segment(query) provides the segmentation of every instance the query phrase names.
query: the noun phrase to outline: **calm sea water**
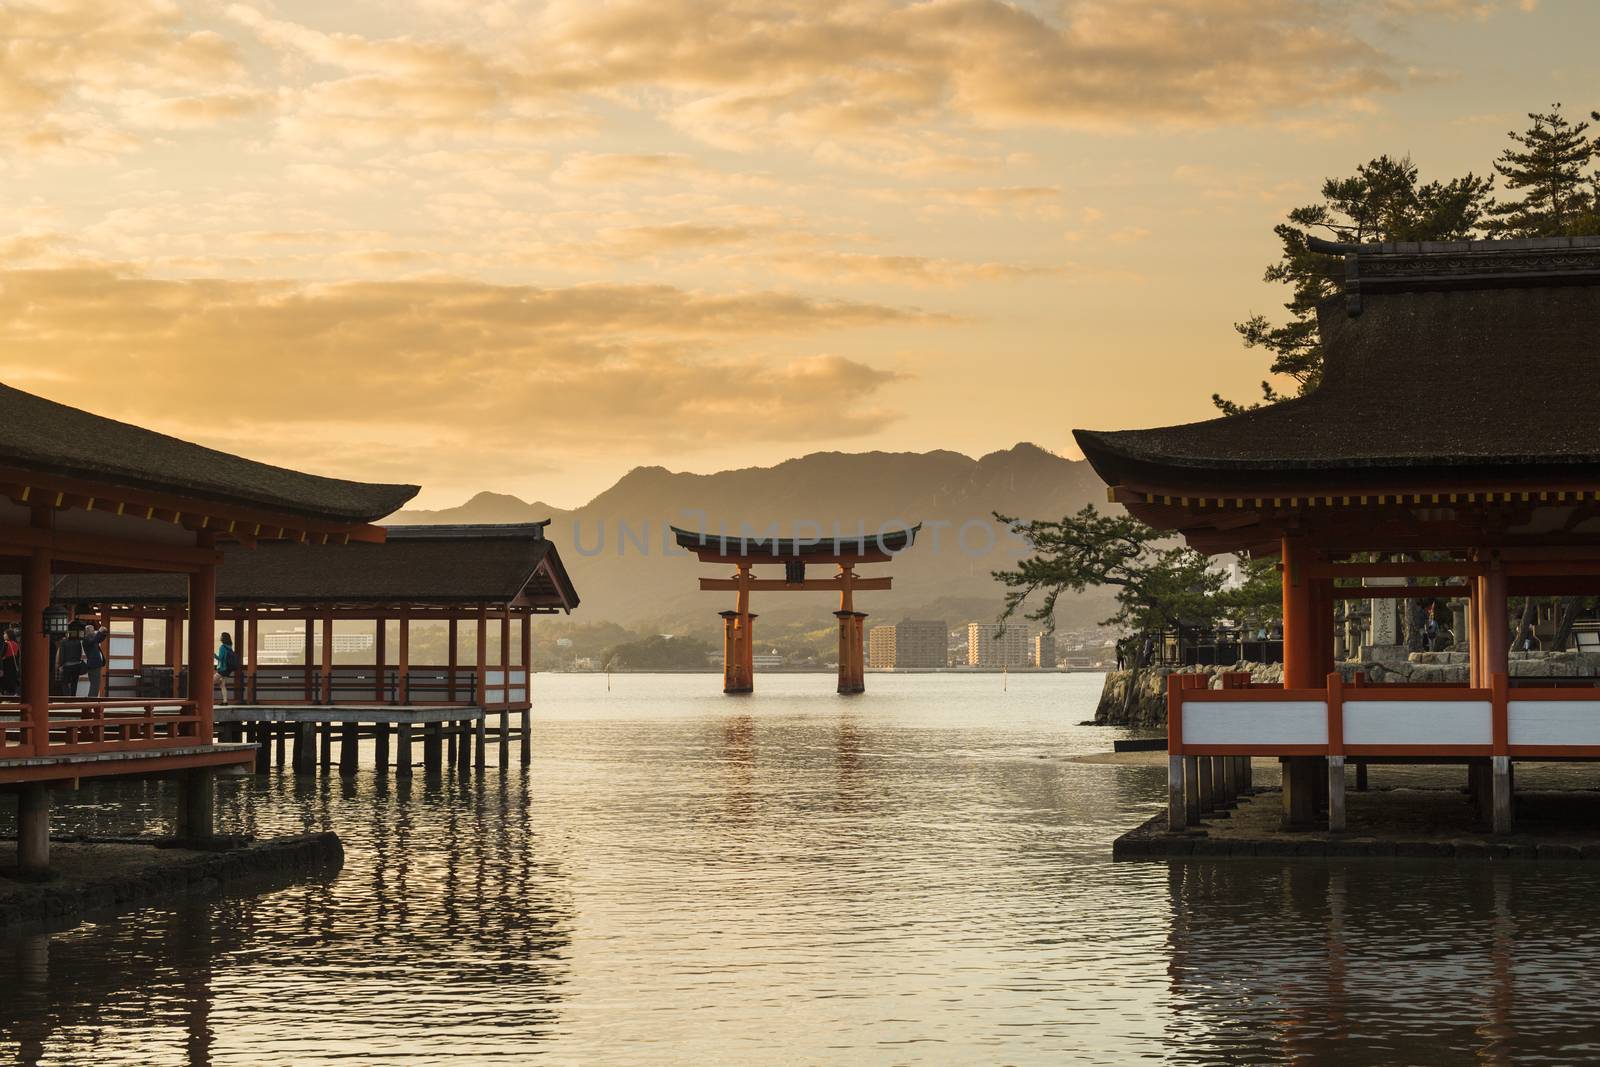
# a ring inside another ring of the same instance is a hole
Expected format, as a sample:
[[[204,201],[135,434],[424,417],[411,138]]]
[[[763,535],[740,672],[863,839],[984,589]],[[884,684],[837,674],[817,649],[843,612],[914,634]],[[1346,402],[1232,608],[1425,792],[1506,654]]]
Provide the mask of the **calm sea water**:
[[[1449,866],[1424,863],[1110,863],[1110,840],[1160,807],[1165,783],[1158,769],[1064,763],[1066,755],[1107,749],[1114,732],[1074,725],[1092,714],[1098,676],[871,676],[865,697],[837,698],[827,676],[762,675],[752,698],[723,698],[708,676],[543,676],[533,766],[405,786],[373,776],[229,780],[221,797],[222,828],[269,834],[336,828],[349,856],[337,877],[267,893],[196,900],[0,945],[0,1052],[29,1064],[884,1064],[1593,1062],[1600,1057],[1600,935],[1594,922],[1600,880],[1580,865]],[[75,795],[61,822],[99,831],[159,827],[171,798],[157,788],[99,785]]]

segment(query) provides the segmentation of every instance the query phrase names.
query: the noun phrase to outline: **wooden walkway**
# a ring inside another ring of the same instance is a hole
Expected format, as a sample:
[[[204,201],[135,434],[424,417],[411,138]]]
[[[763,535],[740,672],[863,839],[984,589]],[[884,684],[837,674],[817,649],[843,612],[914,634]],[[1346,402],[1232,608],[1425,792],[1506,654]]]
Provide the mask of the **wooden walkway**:
[[[325,705],[291,704],[219,704],[213,713],[219,739],[231,742],[249,741],[257,745],[255,773],[268,773],[274,763],[305,775],[336,766],[341,776],[358,773],[361,740],[372,740],[375,770],[383,774],[392,767],[396,777],[411,777],[416,763],[416,747],[420,744],[424,773],[439,774],[447,764],[463,772],[486,768],[490,718],[499,717],[492,736],[498,743],[498,766],[509,767],[512,740],[519,742],[521,765],[531,762],[531,711],[505,711],[465,705],[399,705],[374,703]],[[520,716],[520,726],[513,730],[512,715]],[[337,761],[333,749],[336,735],[338,742]]]

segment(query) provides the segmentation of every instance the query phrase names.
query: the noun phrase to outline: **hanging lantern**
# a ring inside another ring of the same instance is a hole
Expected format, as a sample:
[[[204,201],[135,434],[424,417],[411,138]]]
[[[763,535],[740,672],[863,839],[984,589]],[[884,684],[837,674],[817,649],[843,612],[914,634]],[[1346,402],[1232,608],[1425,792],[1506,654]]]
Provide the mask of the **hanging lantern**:
[[[43,611],[43,633],[47,636],[57,636],[67,633],[70,617],[66,609],[58,605],[52,604]]]

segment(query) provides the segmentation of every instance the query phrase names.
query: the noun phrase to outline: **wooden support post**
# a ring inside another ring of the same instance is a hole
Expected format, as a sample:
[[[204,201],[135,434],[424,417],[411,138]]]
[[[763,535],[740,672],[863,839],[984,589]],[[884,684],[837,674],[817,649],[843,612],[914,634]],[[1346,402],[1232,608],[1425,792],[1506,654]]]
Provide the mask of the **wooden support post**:
[[[397,755],[395,773],[398,778],[410,778],[412,774],[413,757],[412,740],[412,723],[404,722],[397,727]]]
[[[487,688],[487,644],[488,616],[487,605],[479,604],[477,612],[475,682],[475,704],[485,712],[483,716],[477,719],[473,729],[475,766],[480,769],[486,767],[486,751],[487,711],[490,703]]]
[[[1184,785],[1184,758],[1180,755],[1169,755],[1168,829],[1172,832],[1182,832],[1186,827]]]
[[[386,703],[388,699],[388,688],[386,683],[387,653],[386,645],[387,635],[387,621],[382,617],[375,619],[375,658],[374,700],[379,704]]]
[[[460,721],[451,721],[444,730],[444,742],[447,750],[445,756],[448,763],[452,765],[456,765],[458,743],[460,739],[461,725]]]
[[[1202,814],[1208,814],[1214,811],[1216,806],[1215,784],[1213,778],[1214,765],[1211,757],[1198,757],[1198,768],[1199,807]]]
[[[446,697],[448,702],[455,703],[458,699],[457,693],[456,672],[458,668],[458,620],[453,617],[448,620],[447,629],[447,670]]]
[[[502,768],[509,767],[510,751],[510,716],[511,674],[512,670],[511,657],[511,615],[509,607],[502,609],[500,621],[500,661],[502,678],[499,763]]]
[[[322,640],[323,646],[321,658],[321,703],[331,705],[333,701],[333,664],[334,622],[331,608],[327,608],[328,614],[322,619]]]
[[[214,794],[215,772],[214,768],[198,768],[182,772],[178,778],[178,806],[176,836],[180,841],[195,843],[204,842],[214,837]]]
[[[49,830],[50,798],[48,789],[43,783],[24,783],[18,789],[17,833],[17,861],[20,872],[31,875],[48,873],[50,860],[50,843]],[[37,633],[24,635],[24,641],[33,644],[41,644],[41,637]]]
[[[1317,765],[1324,762],[1316,756],[1302,757],[1282,757],[1283,777],[1283,825],[1285,829],[1301,829],[1311,826],[1315,821],[1317,806],[1317,788],[1320,776]]]
[[[520,762],[524,767],[531,763],[531,710],[533,681],[531,663],[531,614],[524,614],[521,619],[520,644],[521,660],[520,664],[524,679],[524,699],[528,706],[521,711],[520,754]]]
[[[409,609],[402,608],[398,628],[398,652],[396,702],[402,705],[410,704],[409,683],[409,652],[410,628]]]
[[[183,671],[184,673],[183,639],[184,617],[182,607],[172,607],[167,613],[165,631],[165,658],[172,671],[171,692],[172,697],[181,697],[184,693]]]
[[[1220,808],[1231,809],[1235,806],[1237,797],[1237,787],[1235,781],[1235,763],[1233,757],[1216,757],[1217,766],[1214,774],[1219,786]]]
[[[332,747],[333,723],[321,723],[316,725],[319,735],[319,765],[325,769],[330,768],[332,764]]]
[[[380,774],[388,771],[390,748],[390,725],[380,721],[374,727],[375,767]]]
[[[358,727],[356,723],[348,722],[342,725],[340,750],[339,767],[340,774],[347,776],[356,774],[358,770]]]
[[[1368,791],[1368,765],[1366,761],[1358,761],[1356,764],[1356,775],[1355,788],[1357,792],[1364,792]]]
[[[1333,832],[1343,832],[1346,827],[1345,798],[1345,757],[1341,755],[1332,755],[1327,758],[1328,778],[1328,831]]]
[[[459,735],[459,742],[457,746],[457,767],[459,772],[463,777],[470,771],[473,761],[473,748],[474,738],[477,732],[475,723],[471,720],[462,720],[457,723]],[[483,766],[480,760],[479,766]]]
[[[424,725],[423,746],[424,772],[429,775],[439,775],[442,771],[443,748],[442,725],[437,722],[431,722]]]
[[[236,699],[243,703],[255,703],[257,699],[256,678],[259,654],[259,634],[258,621],[255,611],[251,610],[248,614],[243,627],[245,634],[244,655],[240,658],[241,668],[241,676],[236,680],[237,690]],[[281,766],[283,761],[281,744],[280,744],[278,761]]]
[[[1505,834],[1511,832],[1513,825],[1513,787],[1510,760],[1508,756],[1492,756],[1492,831],[1496,834]]]
[[[249,728],[249,732],[252,742],[256,744],[254,767],[255,773],[259,775],[266,775],[271,773],[271,753],[269,727],[267,723],[258,721],[251,724]]]
[[[26,708],[28,731],[28,751],[42,756],[48,749],[50,683],[52,675],[49,640],[44,634],[44,613],[50,602],[52,558],[47,549],[33,549],[26,559],[22,578],[21,651],[21,699]],[[53,522],[51,510],[35,507],[33,511],[35,527]],[[48,842],[46,837],[46,865],[48,861]],[[45,819],[48,824],[48,798]],[[19,828],[19,849],[22,832]]]
[[[1200,758],[1192,756],[1184,756],[1185,826],[1200,826],[1201,816],[1200,783],[1199,768]]]
[[[285,765],[288,732],[284,725],[275,723],[268,726],[274,740],[274,756],[276,765],[281,768]]]
[[[303,653],[304,675],[304,701],[309,704],[315,702],[319,688],[315,681],[316,660],[315,647],[315,618],[308,615],[305,620]]]
[[[211,744],[214,738],[213,708],[214,694],[216,591],[216,565],[207,563],[201,565],[189,575],[189,622],[188,659],[190,683],[188,696],[198,721],[194,729],[200,743]],[[196,533],[196,545],[203,549],[215,548],[215,536],[209,531],[203,530]]]
[[[309,774],[314,772],[315,768],[314,746],[315,742],[315,727],[311,722],[296,723],[293,750],[293,769],[296,774]]]

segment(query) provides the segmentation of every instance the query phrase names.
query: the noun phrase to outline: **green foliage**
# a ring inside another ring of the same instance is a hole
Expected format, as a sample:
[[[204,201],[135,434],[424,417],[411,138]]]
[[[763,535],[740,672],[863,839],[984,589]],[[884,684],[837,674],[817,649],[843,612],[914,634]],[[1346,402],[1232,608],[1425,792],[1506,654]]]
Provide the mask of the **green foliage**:
[[[1272,354],[1269,374],[1289,377],[1293,384],[1291,392],[1281,394],[1270,381],[1262,381],[1262,400],[1246,405],[1213,394],[1213,403],[1225,413],[1234,414],[1311,392],[1320,383],[1323,357],[1315,316],[1317,304],[1338,292],[1344,266],[1337,258],[1311,252],[1307,242],[1312,236],[1342,242],[1457,240],[1475,233],[1488,207],[1493,180],[1469,174],[1446,182],[1420,183],[1418,167],[1408,158],[1393,159],[1385,154],[1359,167],[1352,177],[1325,180],[1320,202],[1291,210],[1287,221],[1273,228],[1282,246],[1282,257],[1265,271],[1265,280],[1289,284],[1288,321],[1276,325],[1259,313],[1235,326],[1247,347],[1264,349]]]
[[[1063,592],[1081,592],[1090,587],[1115,587],[1119,612],[1104,624],[1120,625],[1134,631],[1163,628],[1174,625],[1210,625],[1227,610],[1220,592],[1224,577],[1212,569],[1206,557],[1189,548],[1160,546],[1163,535],[1130,516],[1102,514],[1092,505],[1060,520],[1024,520],[995,513],[996,519],[1027,540],[1035,553],[1019,562],[1016,569],[996,571],[993,576],[1007,587],[1002,621],[1016,614],[1035,593],[1043,594],[1039,606],[1024,617],[1052,626],[1056,601]]]
[[[1600,217],[1597,213],[1596,174],[1587,171],[1599,144],[1586,136],[1590,123],[1569,121],[1561,112],[1561,104],[1556,102],[1548,113],[1528,113],[1532,124],[1524,133],[1508,132],[1514,146],[1506,148],[1493,165],[1509,190],[1524,192],[1520,200],[1496,202],[1491,208],[1484,230],[1493,237],[1524,238],[1600,234]]]
[[[705,669],[713,649],[707,642],[690,636],[651,635],[647,637],[618,645],[608,650],[604,658],[604,666],[609,669],[640,670]]]
[[[1241,561],[1244,581],[1235,588],[1223,590],[1217,599],[1224,615],[1243,627],[1258,628],[1280,619],[1282,614],[1282,583],[1278,560],[1273,557],[1243,557]]]

